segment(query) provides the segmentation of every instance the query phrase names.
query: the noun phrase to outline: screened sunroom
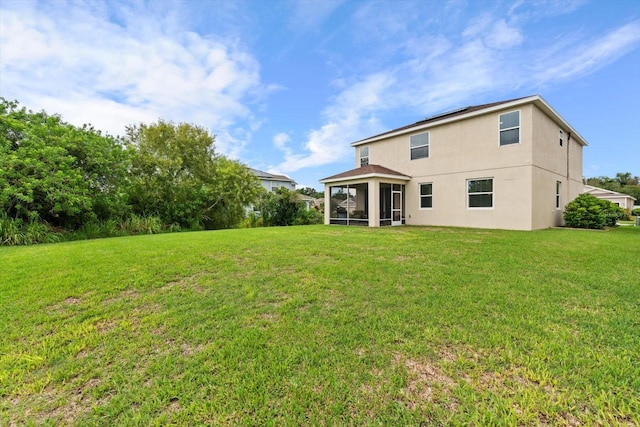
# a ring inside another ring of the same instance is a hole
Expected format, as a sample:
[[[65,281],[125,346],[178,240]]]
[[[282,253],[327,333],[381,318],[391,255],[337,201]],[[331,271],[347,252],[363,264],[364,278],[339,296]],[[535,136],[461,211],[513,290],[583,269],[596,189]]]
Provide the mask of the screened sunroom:
[[[374,227],[392,225],[401,225],[405,223],[405,184],[411,178],[400,173],[378,165],[366,165],[359,168],[326,178],[320,181],[325,184],[325,224],[365,226]]]

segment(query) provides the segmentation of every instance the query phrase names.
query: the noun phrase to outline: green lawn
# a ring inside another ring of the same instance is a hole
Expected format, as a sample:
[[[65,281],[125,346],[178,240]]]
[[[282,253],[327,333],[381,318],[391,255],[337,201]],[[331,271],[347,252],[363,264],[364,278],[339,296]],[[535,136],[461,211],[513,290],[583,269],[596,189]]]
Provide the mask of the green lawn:
[[[0,249],[0,425],[166,425],[332,425],[341,424],[364,425],[640,425],[640,227],[621,227],[607,232],[559,229],[530,232],[408,227],[372,229],[351,227],[305,226],[154,235]]]

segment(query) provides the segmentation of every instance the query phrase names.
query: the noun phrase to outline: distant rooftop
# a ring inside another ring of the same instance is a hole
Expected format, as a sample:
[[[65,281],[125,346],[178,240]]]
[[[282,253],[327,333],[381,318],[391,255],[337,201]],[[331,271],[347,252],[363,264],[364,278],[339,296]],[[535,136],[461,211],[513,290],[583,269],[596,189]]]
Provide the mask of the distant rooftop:
[[[272,174],[267,172],[261,171],[253,168],[249,168],[253,174],[257,176],[259,178],[264,180],[283,181],[289,181],[293,183],[293,185],[297,183],[292,179],[287,176],[283,175]]]

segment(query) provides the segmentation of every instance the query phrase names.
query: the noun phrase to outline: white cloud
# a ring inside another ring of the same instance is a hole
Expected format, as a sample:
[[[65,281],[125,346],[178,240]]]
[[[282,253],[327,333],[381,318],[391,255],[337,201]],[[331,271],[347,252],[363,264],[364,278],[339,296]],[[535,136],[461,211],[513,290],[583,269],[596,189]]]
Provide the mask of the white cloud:
[[[468,105],[482,95],[490,93],[493,101],[521,87],[527,87],[526,95],[538,92],[539,87],[547,83],[591,73],[638,46],[640,42],[640,23],[633,22],[611,32],[573,46],[569,57],[566,50],[554,50],[554,40],[541,40],[536,43],[528,43],[522,22],[527,20],[514,15],[507,20],[485,13],[470,21],[455,34],[437,28],[427,33],[412,34],[399,23],[393,26],[394,19],[400,19],[402,12],[395,16],[389,10],[376,20],[370,5],[364,5],[362,11],[354,16],[358,25],[353,28],[355,34],[371,34],[374,39],[364,54],[368,64],[377,64],[379,68],[363,75],[354,83],[344,76],[332,87],[339,91],[325,110],[323,124],[309,133],[300,150],[287,152],[285,160],[279,167],[286,171],[292,172],[303,168],[328,164],[354,158],[349,143],[382,131],[378,116],[387,111],[413,111],[419,114],[430,114],[452,108]],[[398,46],[402,39],[403,50],[396,63],[387,63],[384,58],[390,50],[389,46]],[[568,13],[578,7],[581,2],[572,2],[567,8],[553,1],[553,14]],[[389,32],[381,32],[379,28],[388,28]],[[373,33],[365,32],[369,27],[374,29]],[[512,14],[519,8],[513,7]]]
[[[217,150],[236,157],[246,142],[232,127],[236,121],[252,117],[250,103],[268,90],[260,81],[259,64],[240,44],[232,40],[201,36],[180,28],[181,18],[170,3],[154,3],[152,9],[140,4],[118,4],[110,11],[101,3],[61,3],[49,4],[17,2],[3,5],[0,15],[3,29],[0,41],[2,85],[0,96],[18,100],[27,107],[61,114],[66,121],[77,124],[89,122],[97,128],[116,134],[123,134],[125,125],[162,119],[195,124],[210,128],[217,136]]]
[[[276,168],[285,172],[293,172],[306,167],[314,167],[332,163],[351,155],[348,143],[353,141],[361,135],[379,130],[379,124],[369,113],[378,110],[383,100],[381,96],[393,83],[393,79],[383,73],[378,73],[367,77],[364,81],[353,84],[338,95],[332,105],[325,110],[324,115],[327,122],[319,128],[310,132],[304,145],[304,153],[295,153],[288,151],[285,155],[285,160]]]
[[[285,149],[287,144],[291,139],[289,135],[283,132],[276,134],[273,138],[273,142],[276,147],[280,149]]]
[[[541,84],[578,77],[595,71],[605,66],[631,50],[637,47],[640,42],[640,21],[634,21],[605,35],[598,39],[592,39],[572,48],[571,55],[564,55],[564,51],[559,59],[560,54],[551,57],[549,63],[538,64],[536,72],[536,79]]]
[[[504,49],[516,46],[522,43],[523,37],[519,29],[509,25],[502,19],[496,22],[486,37],[485,41],[488,47],[496,49]]]
[[[345,0],[294,0],[290,3],[293,9],[290,19],[290,27],[295,30],[302,32],[316,31],[322,24]]]

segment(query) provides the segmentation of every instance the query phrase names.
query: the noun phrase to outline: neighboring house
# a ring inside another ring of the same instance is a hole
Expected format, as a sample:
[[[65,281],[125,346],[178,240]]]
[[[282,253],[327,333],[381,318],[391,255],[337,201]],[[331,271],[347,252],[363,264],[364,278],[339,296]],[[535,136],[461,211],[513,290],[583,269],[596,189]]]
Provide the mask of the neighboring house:
[[[439,115],[352,143],[355,150],[355,169],[320,180],[325,186],[325,224],[378,226],[407,224],[531,230],[563,225],[563,207],[582,192],[582,151],[587,142],[539,95],[464,108]],[[341,205],[345,199],[345,193],[357,204],[345,216]]]
[[[584,185],[584,192],[592,195],[600,199],[607,200],[623,208],[624,209],[628,209],[630,213],[634,208],[635,198],[629,195],[588,185]]]
[[[250,170],[260,179],[262,186],[268,191],[273,191],[277,188],[283,187],[293,191],[295,190],[296,182],[288,177],[283,175],[277,175],[250,168]]]
[[[298,194],[298,198],[305,204],[306,210],[314,209],[320,209],[321,205],[322,199],[318,199],[302,194]]]

